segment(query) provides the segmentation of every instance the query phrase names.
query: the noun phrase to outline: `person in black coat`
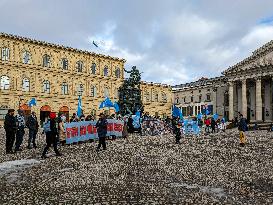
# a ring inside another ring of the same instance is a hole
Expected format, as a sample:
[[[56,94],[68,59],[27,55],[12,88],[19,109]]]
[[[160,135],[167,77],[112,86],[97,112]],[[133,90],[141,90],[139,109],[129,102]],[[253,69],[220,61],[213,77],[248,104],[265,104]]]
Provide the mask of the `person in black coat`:
[[[97,131],[99,139],[99,143],[97,149],[97,151],[100,151],[101,146],[103,146],[103,150],[106,150],[106,142],[107,126],[107,121],[104,114],[102,113],[99,115],[100,117],[96,124]]]
[[[46,146],[43,151],[42,155],[42,159],[43,159],[47,158],[46,154],[53,143],[53,147],[57,157],[62,155],[57,148],[57,141],[58,143],[57,135],[58,131],[57,127],[56,114],[54,113],[50,113],[49,119],[50,125],[50,131],[45,132],[46,136]]]
[[[35,140],[36,140],[37,132],[38,134],[39,125],[37,119],[36,114],[37,113],[33,112],[32,113],[28,118],[27,122],[27,126],[29,129],[29,134],[28,145],[28,149],[31,149],[31,143],[33,144],[33,148],[37,148]]]
[[[133,119],[131,115],[128,119],[128,123],[127,124],[128,128],[128,132],[130,133],[134,133]]]
[[[215,133],[215,129],[216,123],[215,119],[212,117],[211,120],[211,127],[212,133]]]
[[[16,117],[15,119],[14,114],[15,110],[13,109],[9,109],[8,112],[9,113],[5,116],[4,127],[6,134],[6,153],[9,154],[14,153],[12,149],[14,144],[16,131],[17,127],[16,126]]]

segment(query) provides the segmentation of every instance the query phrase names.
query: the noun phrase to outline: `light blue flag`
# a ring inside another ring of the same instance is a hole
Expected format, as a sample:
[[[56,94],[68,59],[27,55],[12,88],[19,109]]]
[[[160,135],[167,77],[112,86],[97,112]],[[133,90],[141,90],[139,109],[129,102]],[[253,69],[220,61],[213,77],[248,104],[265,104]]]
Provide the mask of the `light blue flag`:
[[[214,120],[217,120],[219,116],[216,112],[213,116]]]
[[[183,116],[182,113],[180,109],[174,105],[173,104],[172,115],[172,116],[181,118],[182,120]]]
[[[110,107],[108,108],[113,107],[114,107],[114,105],[108,97],[106,97],[104,101],[100,104],[99,109],[106,107]]]
[[[77,111],[77,115],[79,118],[82,114],[82,105],[81,96],[79,96],[78,103]]]
[[[32,98],[29,102],[29,104],[28,102],[29,107],[36,106],[37,104],[37,102],[35,98]]]
[[[201,120],[203,116],[202,113],[200,113],[197,115],[197,119]]]

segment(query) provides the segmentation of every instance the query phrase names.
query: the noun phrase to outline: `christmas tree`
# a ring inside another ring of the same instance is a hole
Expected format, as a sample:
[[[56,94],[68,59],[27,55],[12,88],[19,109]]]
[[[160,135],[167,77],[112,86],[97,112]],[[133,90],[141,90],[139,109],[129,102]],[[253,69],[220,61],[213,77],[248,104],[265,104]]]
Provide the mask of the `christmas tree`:
[[[123,84],[119,89],[119,97],[120,113],[123,115],[130,114],[134,114],[138,111],[143,111],[143,106],[141,98],[141,91],[140,87],[141,81],[141,74],[138,69],[134,66],[133,66],[131,71],[126,71],[125,69],[125,72],[130,73],[129,79],[125,79]]]

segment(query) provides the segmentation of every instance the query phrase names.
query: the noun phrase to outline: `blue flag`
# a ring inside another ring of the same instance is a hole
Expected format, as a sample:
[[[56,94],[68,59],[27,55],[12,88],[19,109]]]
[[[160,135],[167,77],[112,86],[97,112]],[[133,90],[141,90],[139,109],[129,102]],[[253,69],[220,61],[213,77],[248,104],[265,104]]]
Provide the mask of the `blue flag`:
[[[82,106],[81,97],[79,96],[78,102],[77,115],[79,118],[82,114]]]
[[[110,107],[108,108],[113,107],[114,107],[114,105],[108,97],[106,97],[104,101],[100,104],[99,109],[106,107]]]
[[[32,98],[29,102],[29,104],[28,102],[29,107],[36,106],[37,104],[37,102],[35,98]]]
[[[197,115],[197,119],[201,120],[203,116],[202,113],[200,113]]]
[[[219,116],[216,112],[213,116],[214,120],[217,120]]]
[[[180,117],[182,119],[183,116],[181,110],[177,107],[174,105],[173,104],[172,115],[172,116],[176,117]]]
[[[119,106],[117,102],[116,101],[113,105],[114,108],[116,112],[119,112],[120,110]]]

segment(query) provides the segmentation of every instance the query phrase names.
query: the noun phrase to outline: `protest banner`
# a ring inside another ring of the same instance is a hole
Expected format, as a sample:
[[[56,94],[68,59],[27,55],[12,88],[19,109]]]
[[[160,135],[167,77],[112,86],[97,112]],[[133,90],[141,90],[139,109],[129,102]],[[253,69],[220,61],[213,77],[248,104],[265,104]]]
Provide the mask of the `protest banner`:
[[[95,126],[96,125],[96,121],[80,121],[82,122],[77,122],[67,123],[66,126],[66,144],[69,144],[82,141],[86,141],[92,139],[98,139],[98,137],[97,130]],[[120,120],[108,119],[107,122],[108,122],[107,127],[107,135],[105,136],[112,136],[121,137],[124,123]]]

